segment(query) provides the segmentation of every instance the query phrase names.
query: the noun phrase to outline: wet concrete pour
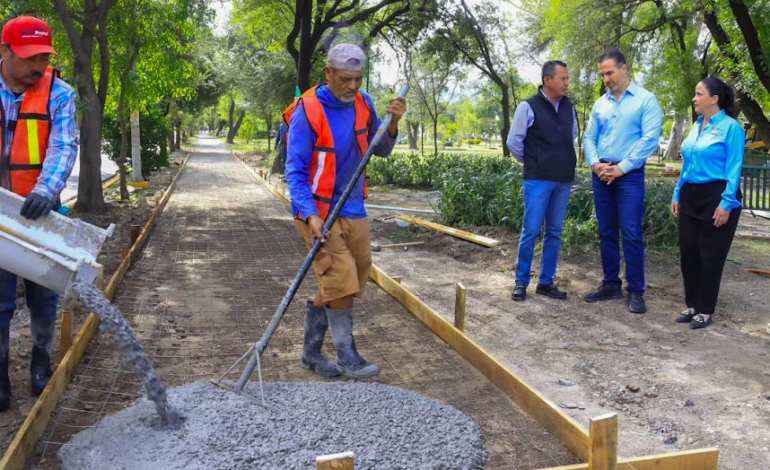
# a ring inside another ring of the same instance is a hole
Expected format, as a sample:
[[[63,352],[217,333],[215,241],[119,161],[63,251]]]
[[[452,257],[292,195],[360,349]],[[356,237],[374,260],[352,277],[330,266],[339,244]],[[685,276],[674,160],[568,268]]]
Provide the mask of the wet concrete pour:
[[[151,402],[143,399],[73,437],[58,453],[64,469],[98,468],[107,470],[242,469],[314,469],[316,456],[349,451],[355,452],[355,469],[426,469],[481,469],[488,458],[482,433],[471,419],[453,407],[396,387],[371,383],[266,383],[266,394],[274,410],[270,411],[248,399],[203,381],[169,389],[168,394],[171,404],[187,419],[179,429],[171,430],[162,425]],[[247,391],[258,394],[257,385],[249,384]]]

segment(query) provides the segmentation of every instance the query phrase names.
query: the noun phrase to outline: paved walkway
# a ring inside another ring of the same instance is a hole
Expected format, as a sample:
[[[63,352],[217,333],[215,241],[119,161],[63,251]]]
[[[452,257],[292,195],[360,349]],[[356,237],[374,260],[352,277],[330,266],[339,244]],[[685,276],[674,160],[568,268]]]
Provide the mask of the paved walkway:
[[[284,206],[243,171],[242,167],[212,139],[202,138],[194,152],[140,260],[132,268],[121,287],[115,301],[134,326],[162,380],[172,386],[215,378],[231,365],[259,338],[307,253]],[[416,391],[456,406],[474,418],[484,432],[491,455],[486,469],[527,470],[578,462],[570,452],[380,288],[370,282],[365,301],[357,305],[356,342],[363,355],[382,366],[382,373],[373,380]],[[107,337],[99,336],[93,341],[36,451],[37,459],[27,468],[59,468],[54,452],[75,433],[132,402],[141,393],[139,380],[121,364],[122,356]],[[316,289],[316,280],[311,273],[305,281],[263,357],[266,381],[313,381],[322,379],[300,367],[298,359],[302,348],[303,305]],[[326,354],[334,355],[327,335]]]

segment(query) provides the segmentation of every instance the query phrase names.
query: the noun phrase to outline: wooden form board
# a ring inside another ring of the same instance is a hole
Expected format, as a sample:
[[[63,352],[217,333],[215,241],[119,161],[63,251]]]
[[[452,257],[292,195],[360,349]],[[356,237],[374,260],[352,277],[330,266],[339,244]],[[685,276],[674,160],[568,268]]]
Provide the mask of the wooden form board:
[[[420,218],[405,215],[397,216],[397,219],[428,228],[463,239],[479,244],[486,247],[494,247],[500,244],[500,241],[487,237],[475,234],[443,225]]]
[[[677,452],[665,454],[645,456],[633,458],[619,459],[617,467],[618,470],[717,470],[718,466],[719,450],[715,448],[706,448],[696,450]],[[591,470],[588,463],[581,464],[547,468],[538,470]]]
[[[353,452],[343,453],[316,457],[316,462],[317,470],[354,470],[354,456]]]
[[[592,470],[616,470],[618,458],[618,417],[616,413],[609,413],[591,419],[589,430],[590,441],[589,450],[589,468]]]
[[[0,470],[22,470],[28,457],[34,450],[35,445],[43,434],[57,405],[88,346],[98,329],[100,319],[97,315],[90,313],[72,345],[64,356],[45,389],[34,405],[23,424],[0,461]],[[189,153],[168,188],[162,201],[157,207],[145,225],[142,234],[131,249],[130,254],[137,256],[157,219],[158,215],[164,208],[189,158]],[[129,256],[122,260],[120,267],[113,275],[104,293],[106,299],[111,300],[129,267],[132,256]]]
[[[573,419],[564,413],[554,404],[525,382],[478,344],[472,340],[376,266],[372,266],[370,278],[403,305],[444,341],[454,349],[501,390],[552,433],[557,436],[574,454],[584,460],[588,460],[589,438],[588,432]]]

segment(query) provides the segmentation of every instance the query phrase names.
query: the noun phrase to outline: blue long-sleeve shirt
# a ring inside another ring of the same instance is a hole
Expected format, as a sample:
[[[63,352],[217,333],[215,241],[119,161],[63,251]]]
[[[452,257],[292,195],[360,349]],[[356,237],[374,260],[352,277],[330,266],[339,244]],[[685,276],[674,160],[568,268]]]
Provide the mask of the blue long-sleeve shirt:
[[[657,99],[653,94],[632,82],[618,101],[609,91],[595,102],[584,138],[586,161],[590,168],[601,160],[616,163],[625,173],[642,167],[648,158],[658,146],[662,130],[663,114]]]
[[[292,115],[289,128],[286,168],[286,177],[292,201],[292,210],[295,218],[299,212],[305,220],[312,215],[319,215],[312,196],[309,170],[312,158],[313,148],[317,138],[309,124],[300,101]],[[354,133],[355,103],[341,103],[326,86],[322,85],[317,90],[317,95],[322,105],[331,129],[336,154],[336,176],[332,208],[336,205],[345,187],[355,172],[362,156]],[[341,211],[339,216],[349,218],[363,218],[367,216],[364,204],[363,189],[364,180],[362,176]],[[373,155],[385,157],[390,154],[397,140],[386,132],[381,141],[374,147]],[[369,129],[368,138],[370,143],[381,122],[370,96],[361,90],[371,112],[372,123]]]
[[[527,135],[527,131],[534,123],[535,117],[531,105],[526,101],[522,101],[517,107],[512,125],[507,138],[507,146],[516,159],[520,162],[524,163],[524,141]],[[577,139],[577,118],[576,111],[573,110],[573,139]],[[560,97],[554,106],[557,113],[558,113],[561,101]],[[540,93],[544,96],[552,103],[551,99],[540,88]]]
[[[77,145],[75,141],[76,122],[75,117],[75,91],[67,83],[57,78],[52,86],[49,107],[52,119],[50,130],[47,152],[40,175],[33,191],[46,196],[52,200],[56,199],[66,186],[66,181],[74,166],[77,155]],[[15,95],[0,74],[0,99],[7,121],[16,120],[25,94]],[[7,160],[10,155],[14,132],[6,127],[2,130],[4,146],[2,153],[3,160]],[[0,183],[5,190],[10,187],[9,168],[3,168],[0,164]]]
[[[682,144],[683,165],[681,174],[673,196],[673,201],[680,202],[680,190],[684,183],[693,183],[698,184],[722,180],[727,180],[727,186],[723,192],[720,207],[728,211],[741,206],[736,195],[740,185],[745,142],[745,133],[739,122],[727,115],[724,111],[720,111],[710,119],[707,125],[702,129],[703,116],[699,117]]]

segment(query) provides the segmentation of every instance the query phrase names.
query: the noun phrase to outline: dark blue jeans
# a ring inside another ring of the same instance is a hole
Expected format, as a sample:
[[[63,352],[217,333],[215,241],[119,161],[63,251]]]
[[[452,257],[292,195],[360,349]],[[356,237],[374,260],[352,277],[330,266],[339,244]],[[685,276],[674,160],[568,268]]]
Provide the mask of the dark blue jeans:
[[[57,310],[58,300],[58,294],[54,291],[34,283],[25,279],[26,300],[30,311],[32,321],[39,319],[55,319]],[[16,294],[17,276],[7,271],[0,269],[0,327],[5,327],[9,325],[13,316],[16,306]]]
[[[572,182],[559,182],[527,179],[523,181],[523,186],[525,205],[525,210],[522,233],[519,244],[518,259],[516,269],[516,281],[529,285],[531,277],[531,268],[534,255],[535,245],[538,239],[545,220],[545,230],[543,238],[541,267],[539,279],[539,284],[550,285],[556,273],[561,244],[561,236],[569,200]]]
[[[595,205],[601,245],[601,253],[605,284],[621,286],[622,282],[619,276],[621,259],[620,254],[620,238],[622,235],[624,258],[625,256],[627,291],[644,293],[645,287],[645,248],[643,236],[643,223],[645,207],[645,172],[643,167],[624,175],[608,185],[593,173],[593,184]]]

